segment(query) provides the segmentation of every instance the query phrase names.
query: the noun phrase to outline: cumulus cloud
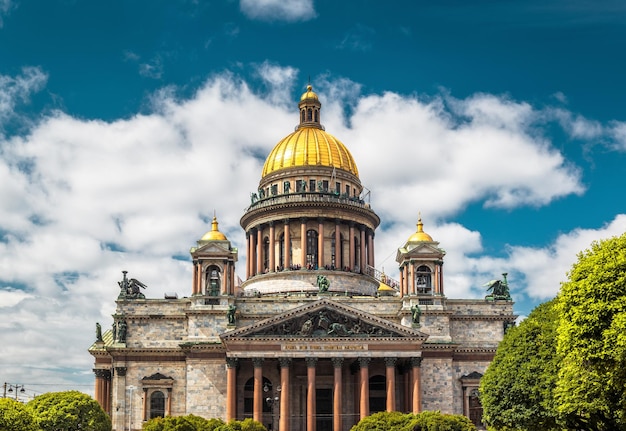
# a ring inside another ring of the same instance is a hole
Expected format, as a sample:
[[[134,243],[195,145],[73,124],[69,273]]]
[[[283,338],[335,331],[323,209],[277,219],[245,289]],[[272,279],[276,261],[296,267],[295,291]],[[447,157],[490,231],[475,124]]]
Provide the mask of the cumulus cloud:
[[[190,97],[180,98],[172,86],[152,94],[150,112],[109,122],[76,118],[60,111],[44,115],[23,135],[0,138],[0,294],[3,316],[0,326],[1,364],[7,379],[21,381],[29,373],[34,381],[58,382],[57,388],[92,386],[91,359],[85,350],[94,340],[96,320],[106,329],[111,323],[122,269],[148,285],[147,297],[162,297],[165,292],[177,292],[180,297],[190,295],[191,267],[188,250],[209,228],[215,210],[223,233],[241,250],[237,273],[245,270],[245,238],[238,222],[258,184],[265,155],[298,123],[297,100],[285,89],[293,88],[297,70],[265,63],[256,66],[256,75],[265,85],[263,91],[253,91],[249,83],[229,72],[212,76]],[[603,230],[566,233],[545,250],[510,246],[506,258],[475,257],[482,252],[481,234],[446,220],[472,202],[507,208],[545,205],[560,197],[583,192],[579,174],[541,132],[541,113],[526,103],[483,94],[457,101],[444,94],[426,99],[392,93],[361,95],[359,84],[326,76],[316,90],[324,104],[322,118],[328,131],[346,143],[356,158],[363,182],[371,191],[372,206],[384,222],[376,235],[379,268],[394,275],[396,251],[415,230],[418,211],[428,214],[425,229],[449,251],[446,260],[446,290],[450,297],[478,297],[485,293],[475,287],[508,266],[525,282],[517,285],[521,293],[537,298],[549,297],[559,288],[554,268],[570,263],[587,239],[618,230],[625,220],[621,216]],[[2,88],[9,105],[45,83],[45,74],[38,69],[13,78],[4,77]]]
[[[313,0],[240,0],[240,9],[250,19],[266,21],[285,21],[289,22],[306,21],[316,17],[316,13],[313,4]]]

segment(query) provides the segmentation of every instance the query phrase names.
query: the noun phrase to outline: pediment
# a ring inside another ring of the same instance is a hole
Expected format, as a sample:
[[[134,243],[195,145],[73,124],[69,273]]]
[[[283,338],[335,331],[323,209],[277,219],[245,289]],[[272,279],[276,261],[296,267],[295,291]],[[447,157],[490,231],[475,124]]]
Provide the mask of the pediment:
[[[384,339],[397,341],[408,338],[423,341],[429,336],[406,326],[390,322],[349,306],[324,298],[313,303],[302,306],[268,319],[260,321],[252,325],[222,334],[221,338],[226,342],[230,340],[235,341],[268,339],[289,341],[341,339],[345,340]]]
[[[440,258],[446,254],[443,250],[432,244],[427,243],[419,244],[412,248],[404,248],[398,250],[398,257],[424,257],[429,256]]]
[[[204,255],[213,255],[217,254],[222,255],[231,253],[229,246],[229,242],[225,241],[223,245],[219,243],[213,242],[209,243],[197,248],[193,253],[195,255],[201,254]]]

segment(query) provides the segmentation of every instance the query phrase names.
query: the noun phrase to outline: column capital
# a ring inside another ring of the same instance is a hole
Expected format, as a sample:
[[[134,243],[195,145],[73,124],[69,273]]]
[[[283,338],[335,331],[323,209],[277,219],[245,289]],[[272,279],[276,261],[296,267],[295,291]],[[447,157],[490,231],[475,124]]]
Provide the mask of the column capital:
[[[262,368],[264,360],[263,358],[253,358],[252,360],[254,368]]]
[[[421,367],[422,358],[420,357],[414,357],[412,358],[411,359],[411,365],[414,367]]]
[[[395,367],[395,366],[397,362],[397,358],[395,357],[386,357],[385,359],[385,363],[387,367]]]
[[[111,371],[108,369],[93,369],[93,371],[96,377],[99,378],[107,380],[110,380],[111,376]]]
[[[285,218],[284,220],[284,224],[287,225],[289,225],[290,221],[290,220],[289,218]]]
[[[279,364],[281,369],[284,368],[289,368],[291,364],[292,360],[291,358],[283,357],[282,357],[278,359]]]
[[[318,360],[316,357],[308,357],[305,359],[307,366],[307,368],[311,368],[315,367]]]
[[[344,358],[338,357],[333,357],[331,360],[334,368],[342,368],[344,362]]]
[[[227,368],[236,368],[238,365],[238,358],[231,357],[227,357],[226,360],[226,364]]]
[[[358,358],[359,366],[362,368],[367,368],[369,365],[371,361],[371,358],[369,357],[360,357]]]
[[[122,376],[126,376],[127,368],[128,367],[115,367],[114,370],[115,374],[124,377]]]

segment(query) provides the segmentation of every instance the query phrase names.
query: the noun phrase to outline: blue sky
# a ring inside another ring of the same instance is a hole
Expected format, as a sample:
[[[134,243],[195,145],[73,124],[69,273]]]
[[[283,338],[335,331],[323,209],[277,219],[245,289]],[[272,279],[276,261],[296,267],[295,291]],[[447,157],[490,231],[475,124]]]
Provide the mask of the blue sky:
[[[445,289],[450,298],[484,297],[483,283],[508,271],[516,312],[522,316],[557,293],[578,253],[594,241],[626,231],[624,201],[626,150],[626,59],[626,4],[618,1],[311,1],[301,0],[181,1],[0,1],[0,380],[27,385],[30,394],[60,389],[93,390],[92,361],[86,350],[95,337],[95,321],[109,327],[122,269],[148,285],[147,296],[162,297],[163,292],[191,293],[189,249],[209,228],[215,210],[222,230],[241,251],[245,248],[239,220],[258,184],[264,158],[278,141],[292,131],[298,120],[296,102],[310,80],[322,101],[322,123],[352,151],[381,223],[376,235],[377,266],[395,276],[395,252],[413,232],[420,212],[426,230],[446,250]],[[237,273],[243,278],[246,258],[242,251]]]

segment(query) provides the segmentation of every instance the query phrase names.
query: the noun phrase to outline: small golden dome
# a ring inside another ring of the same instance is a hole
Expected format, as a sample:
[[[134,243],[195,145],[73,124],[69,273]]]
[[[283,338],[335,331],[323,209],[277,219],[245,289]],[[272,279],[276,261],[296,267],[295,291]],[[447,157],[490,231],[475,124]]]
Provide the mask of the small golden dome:
[[[420,216],[418,220],[417,227],[417,231],[408,239],[407,243],[418,242],[433,242],[433,240],[431,236],[423,231],[423,224]]]
[[[217,240],[222,241],[227,240],[226,236],[218,230],[218,223],[216,218],[214,215],[212,222],[212,230],[208,232],[202,237],[200,241],[212,241]]]
[[[355,162],[351,154],[345,145],[332,135],[319,128],[311,127],[302,127],[280,141],[270,153],[265,162],[262,173],[262,178],[278,170],[295,167],[310,166],[324,166],[348,171],[358,178],[358,170]]]
[[[300,99],[300,101],[302,101],[310,99],[319,100],[317,95],[316,93],[312,91],[312,86],[309,84],[307,87],[307,91],[303,93]]]

